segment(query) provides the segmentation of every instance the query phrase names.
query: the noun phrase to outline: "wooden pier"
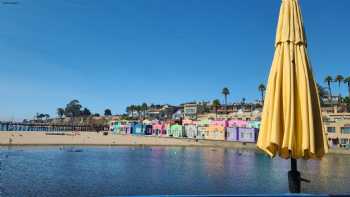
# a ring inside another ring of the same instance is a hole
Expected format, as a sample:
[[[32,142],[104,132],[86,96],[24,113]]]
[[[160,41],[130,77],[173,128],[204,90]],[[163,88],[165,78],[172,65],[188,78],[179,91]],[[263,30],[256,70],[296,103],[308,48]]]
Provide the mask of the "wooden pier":
[[[109,129],[108,125],[84,125],[64,124],[60,124],[40,123],[28,123],[8,122],[0,122],[0,131],[31,131],[56,132],[54,131],[60,132],[64,132],[79,131],[83,132],[92,131],[104,131]]]

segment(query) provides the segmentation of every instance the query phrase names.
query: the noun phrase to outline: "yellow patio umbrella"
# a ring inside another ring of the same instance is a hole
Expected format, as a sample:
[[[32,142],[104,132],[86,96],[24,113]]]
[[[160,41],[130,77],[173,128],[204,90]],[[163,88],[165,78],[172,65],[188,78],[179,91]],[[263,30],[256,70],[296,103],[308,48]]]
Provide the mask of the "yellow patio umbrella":
[[[300,8],[297,0],[282,0],[276,36],[275,47],[275,52],[269,76],[264,105],[260,130],[257,145],[257,147],[272,157],[276,155],[286,159],[290,158],[292,162],[292,169],[289,173],[290,182],[297,183],[290,187],[291,192],[300,192],[300,175],[297,171],[296,163],[296,159],[302,158],[307,159],[320,159],[324,154],[328,152],[328,146],[323,127],[318,92],[308,57],[307,50],[307,43]]]

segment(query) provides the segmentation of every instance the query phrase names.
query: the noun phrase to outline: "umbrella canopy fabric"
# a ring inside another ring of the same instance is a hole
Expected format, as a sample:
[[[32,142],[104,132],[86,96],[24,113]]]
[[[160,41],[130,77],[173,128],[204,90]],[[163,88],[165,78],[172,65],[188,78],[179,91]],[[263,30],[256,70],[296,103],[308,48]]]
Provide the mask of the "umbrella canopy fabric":
[[[257,143],[257,147],[273,158],[277,153],[281,157],[286,159],[291,158],[320,159],[324,154],[328,152],[328,146],[323,127],[319,99],[318,92],[309,61],[306,47],[307,45],[300,8],[297,0],[282,0],[276,36],[274,57],[269,76],[262,116],[261,126]]]

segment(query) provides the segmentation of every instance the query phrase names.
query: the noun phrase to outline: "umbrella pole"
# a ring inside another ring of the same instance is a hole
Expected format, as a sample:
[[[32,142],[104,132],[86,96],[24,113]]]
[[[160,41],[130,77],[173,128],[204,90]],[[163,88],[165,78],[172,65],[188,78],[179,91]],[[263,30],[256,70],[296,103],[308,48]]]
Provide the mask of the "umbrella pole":
[[[300,174],[297,170],[297,160],[292,158],[291,158],[291,169],[288,173],[289,191],[291,193],[300,193],[301,191],[301,181]]]

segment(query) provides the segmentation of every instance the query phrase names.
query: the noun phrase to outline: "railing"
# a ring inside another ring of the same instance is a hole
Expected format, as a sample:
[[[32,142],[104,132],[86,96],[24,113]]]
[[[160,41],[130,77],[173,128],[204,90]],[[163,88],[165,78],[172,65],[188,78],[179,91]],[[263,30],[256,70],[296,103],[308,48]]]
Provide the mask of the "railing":
[[[108,130],[110,126],[104,125],[82,125],[62,124],[55,124],[35,123],[24,123],[4,122],[0,122],[0,131],[32,131],[55,132],[53,131],[62,132],[79,131],[83,132],[94,131],[101,131]]]

